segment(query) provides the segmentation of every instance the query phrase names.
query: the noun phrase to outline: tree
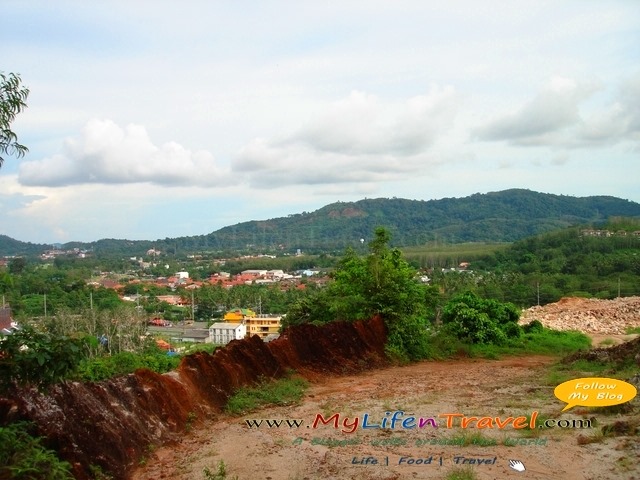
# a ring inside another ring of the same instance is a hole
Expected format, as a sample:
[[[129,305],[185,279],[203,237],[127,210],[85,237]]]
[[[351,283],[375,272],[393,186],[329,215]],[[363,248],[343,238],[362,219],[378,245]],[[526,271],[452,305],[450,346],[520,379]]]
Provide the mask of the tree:
[[[492,299],[484,299],[471,292],[468,292],[455,297],[444,306],[442,317],[443,323],[448,330],[460,339],[477,344],[500,344],[505,342],[507,338],[517,337],[521,334],[521,330],[517,323],[519,319],[519,311],[513,304],[500,302]]]
[[[391,237],[389,231],[382,226],[375,229],[374,238],[369,244],[369,254],[362,258],[352,249],[348,249],[333,273],[333,281],[323,290],[293,305],[287,314],[286,325],[309,322],[320,323],[336,320],[352,321],[367,319],[379,314],[384,320],[388,329],[387,351],[392,357],[404,360],[417,360],[429,356],[427,297],[425,287],[416,280],[416,272],[402,256],[401,251],[389,247]]]
[[[23,257],[14,257],[9,263],[9,273],[14,274],[19,274],[23,272],[27,264],[26,259]]]
[[[20,76],[13,73],[6,75],[0,72],[0,168],[4,161],[3,155],[15,155],[21,157],[29,150],[18,142],[17,136],[11,129],[11,124],[14,120],[17,114],[27,107],[26,102],[29,92],[28,88],[21,86],[21,80]]]
[[[19,385],[27,385],[45,387],[55,382],[62,380],[76,368],[83,356],[83,344],[85,340],[81,338],[72,338],[61,335],[53,335],[49,333],[39,331],[25,324],[21,329],[8,336],[0,335],[0,392],[6,393]]]

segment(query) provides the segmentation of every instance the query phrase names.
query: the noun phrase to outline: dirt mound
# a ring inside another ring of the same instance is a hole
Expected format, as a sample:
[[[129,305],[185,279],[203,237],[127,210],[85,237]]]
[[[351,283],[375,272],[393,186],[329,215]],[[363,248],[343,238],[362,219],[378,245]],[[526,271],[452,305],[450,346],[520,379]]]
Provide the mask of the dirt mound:
[[[581,359],[585,359],[591,361],[596,361],[612,363],[622,366],[624,364],[633,362],[640,367],[640,337],[633,340],[623,343],[619,345],[607,348],[594,348],[585,352],[577,352],[563,359],[563,362],[568,363]]]
[[[380,317],[365,322],[337,322],[320,327],[306,325],[289,329],[277,340],[267,344],[257,337],[233,342],[213,354],[199,353],[184,358],[176,371],[161,375],[147,370],[138,370],[133,374],[99,383],[70,382],[53,386],[47,394],[28,389],[12,392],[10,398],[0,400],[0,425],[14,420],[30,420],[35,424],[38,434],[46,438],[47,447],[57,450],[61,457],[72,464],[76,478],[83,479],[92,478],[91,470],[98,467],[117,478],[125,478],[152,447],[179,441],[194,419],[216,418],[231,394],[240,387],[256,383],[260,379],[281,377],[291,369],[310,377],[324,373],[342,374],[351,373],[388,364],[384,353],[387,329]]]
[[[564,298],[555,303],[532,307],[523,311],[519,324],[525,324],[537,319],[546,327],[558,330],[575,330],[590,334],[614,334],[623,335],[629,327],[640,327],[640,296],[620,298],[609,300],[578,298]]]

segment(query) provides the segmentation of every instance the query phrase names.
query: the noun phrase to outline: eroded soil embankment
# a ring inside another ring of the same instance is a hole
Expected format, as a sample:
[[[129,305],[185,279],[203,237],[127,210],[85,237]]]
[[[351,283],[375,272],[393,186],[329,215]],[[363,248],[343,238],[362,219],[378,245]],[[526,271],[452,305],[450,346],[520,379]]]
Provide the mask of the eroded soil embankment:
[[[134,374],[98,383],[71,382],[54,386],[46,395],[29,389],[14,392],[9,399],[0,399],[0,423],[20,419],[34,422],[40,435],[46,437],[48,446],[58,451],[62,458],[72,463],[75,476],[80,479],[92,478],[91,469],[96,466],[117,478],[125,478],[150,449],[179,439],[192,419],[210,417],[220,412],[230,395],[239,387],[252,384],[262,377],[281,377],[291,368],[309,378],[322,373],[349,373],[385,365],[384,345],[386,341],[386,329],[380,317],[364,322],[346,323],[338,322],[319,327],[305,325],[289,329],[279,339],[266,344],[256,337],[231,343],[213,354],[199,353],[184,358],[176,371],[161,375],[143,369]]]

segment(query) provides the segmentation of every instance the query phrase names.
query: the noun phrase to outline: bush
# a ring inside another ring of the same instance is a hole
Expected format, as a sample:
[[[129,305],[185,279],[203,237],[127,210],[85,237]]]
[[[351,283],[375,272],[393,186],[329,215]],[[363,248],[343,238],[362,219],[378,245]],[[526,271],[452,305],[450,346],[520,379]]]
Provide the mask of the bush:
[[[502,330],[508,338],[518,338],[522,335],[523,331],[523,330],[518,324],[513,322],[509,322],[503,326]]]
[[[431,357],[429,356],[429,339],[426,322],[414,315],[415,316],[408,316],[402,320],[392,321],[387,321],[388,333],[387,345],[385,347],[387,354],[393,359],[399,360],[403,363],[410,360],[414,361]]]
[[[435,360],[440,360],[453,357],[454,356],[469,356],[469,346],[463,342],[456,336],[447,331],[448,330],[442,327],[439,331],[429,337],[429,354],[428,358]]]
[[[492,344],[499,345],[504,344],[507,338],[518,338],[521,334],[520,328],[517,324],[519,316],[519,311],[513,304],[483,299],[472,293],[466,293],[455,297],[444,306],[442,320],[446,330],[460,339],[473,344]]]
[[[70,338],[63,335],[55,335],[38,331],[30,326],[26,325],[19,330],[8,336],[0,335],[0,390],[6,390],[15,385],[31,385],[39,387],[44,387],[61,380],[73,373],[83,357],[83,339]]]
[[[157,373],[163,373],[173,370],[179,365],[180,359],[178,356],[170,356],[159,350],[157,352],[151,351],[151,353],[137,354],[129,352],[122,352],[109,356],[87,359],[82,362],[78,368],[77,379],[85,381],[102,381],[113,377],[125,375],[131,373],[140,368],[146,368]]]
[[[42,444],[42,439],[34,437],[28,432],[29,424],[25,422],[18,422],[0,428],[0,478],[5,479],[28,480],[72,480],[70,464],[59,459],[54,451],[45,448]]]
[[[525,333],[539,333],[544,332],[545,328],[542,323],[538,320],[534,320],[529,323],[525,325],[524,325],[523,329]]]

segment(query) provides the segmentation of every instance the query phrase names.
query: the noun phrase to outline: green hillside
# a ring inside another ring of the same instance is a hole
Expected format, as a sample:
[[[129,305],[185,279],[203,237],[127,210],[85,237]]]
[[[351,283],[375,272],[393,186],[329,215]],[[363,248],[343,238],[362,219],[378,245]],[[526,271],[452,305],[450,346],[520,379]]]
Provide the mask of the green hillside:
[[[281,245],[287,251],[298,248],[308,251],[319,250],[342,249],[347,245],[357,246],[361,238],[367,239],[376,226],[384,225],[392,232],[394,245],[412,246],[434,241],[449,243],[474,242],[510,242],[538,234],[581,224],[598,224],[613,216],[640,217],[640,204],[613,197],[598,196],[581,198],[554,195],[514,189],[500,192],[473,195],[468,197],[425,201],[401,199],[366,199],[355,202],[330,204],[314,212],[297,214],[271,220],[246,222],[224,228],[205,236],[182,239],[186,243],[199,244],[202,248],[239,249],[252,245],[258,248],[275,248]]]
[[[542,233],[577,225],[598,225],[615,216],[640,218],[640,204],[619,198],[607,196],[576,197],[540,193],[521,189],[512,189],[505,191],[471,195],[467,197],[424,201],[393,198],[366,199],[355,202],[340,202],[331,204],[312,212],[305,212],[272,219],[245,222],[223,228],[205,235],[174,238],[152,241],[135,241],[108,239],[90,243],[70,243],[62,247],[91,249],[97,254],[141,255],[153,247],[170,254],[200,251],[252,251],[292,253],[299,249],[309,253],[332,251],[342,252],[346,246],[358,247],[361,238],[368,242],[376,226],[384,225],[392,234],[394,246],[408,247],[422,245],[428,242],[452,243],[473,242],[511,242]],[[0,255],[21,253],[15,244],[0,241]],[[27,244],[22,244],[27,253]]]
[[[28,242],[22,242],[9,237],[9,236],[0,234],[0,255],[3,256],[26,255],[38,255],[44,250],[51,247],[45,245],[35,244]]]

